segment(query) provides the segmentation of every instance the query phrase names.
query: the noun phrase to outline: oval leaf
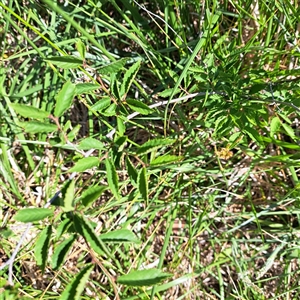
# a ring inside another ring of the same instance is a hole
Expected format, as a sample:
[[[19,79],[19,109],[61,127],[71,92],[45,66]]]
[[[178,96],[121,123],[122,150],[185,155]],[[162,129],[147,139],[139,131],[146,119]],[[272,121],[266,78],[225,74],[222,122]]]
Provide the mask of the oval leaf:
[[[55,116],[58,117],[62,116],[65,111],[70,108],[71,104],[76,92],[76,86],[69,81],[67,81],[63,86],[56,98],[56,105],[54,113]]]
[[[97,70],[99,74],[108,75],[112,74],[113,73],[118,73],[123,67],[126,63],[128,59],[129,58],[123,58],[119,60],[111,63],[102,67],[98,68]]]
[[[85,157],[87,158],[83,158],[79,160],[78,160],[72,168],[67,171],[70,172],[82,172],[88,169],[90,169],[96,166],[98,166],[99,162],[99,159],[96,157]]]
[[[129,107],[133,110],[140,113],[145,115],[149,114],[153,112],[153,109],[149,108],[147,105],[140,101],[132,99],[127,99],[126,102]]]
[[[11,103],[10,106],[19,114],[24,117],[28,118],[41,119],[46,118],[50,115],[49,112],[30,106],[22,104],[15,103]]]
[[[104,144],[98,140],[93,138],[84,138],[79,144],[78,149],[84,150],[97,149],[102,149],[104,146]]]
[[[105,163],[107,176],[107,179],[109,187],[113,195],[118,199],[120,198],[118,187],[118,178],[117,173],[115,169],[115,167],[113,163],[110,159],[106,159]]]
[[[111,101],[110,97],[103,97],[102,99],[97,102],[93,105],[91,106],[91,110],[96,111],[101,111],[105,109],[110,106],[111,102]]]
[[[183,156],[169,155],[162,155],[164,156],[159,156],[152,160],[150,163],[151,166],[165,165],[170,163],[174,163],[179,161],[183,159],[184,158]]]
[[[87,206],[91,204],[98,199],[99,199],[100,195],[108,188],[105,186],[94,186],[89,188],[83,192],[80,198],[81,201],[84,206]]]
[[[128,286],[150,286],[158,284],[161,281],[167,278],[172,276],[172,274],[163,272],[159,269],[148,269],[144,270],[141,270],[133,271],[126,275],[120,276],[117,280],[117,282]]]
[[[20,126],[23,128],[24,128],[25,132],[30,133],[42,133],[53,132],[57,130],[57,126],[54,124],[46,123],[35,121],[30,121],[28,122],[20,122],[19,125]]]
[[[172,144],[176,141],[173,139],[154,139],[146,142],[142,145],[140,147],[137,152],[139,154],[145,154],[150,152],[154,150],[155,149],[165,146],[173,145]]]
[[[15,220],[26,223],[38,221],[43,219],[49,216],[53,215],[53,211],[49,209],[43,208],[28,208],[20,210],[19,210],[14,217]]]
[[[140,243],[140,242],[134,234],[134,233],[129,230],[125,229],[122,229],[113,231],[103,234],[101,234],[99,238],[103,241],[106,242],[120,243],[123,242]]]
[[[76,84],[76,88],[75,93],[76,95],[80,95],[86,93],[88,93],[92,91],[96,90],[100,88],[100,86],[99,84],[87,83],[78,83],[80,84]]]
[[[45,59],[46,62],[49,62],[59,67],[60,68],[67,69],[76,68],[82,65],[83,64],[83,60],[73,56],[55,56]]]

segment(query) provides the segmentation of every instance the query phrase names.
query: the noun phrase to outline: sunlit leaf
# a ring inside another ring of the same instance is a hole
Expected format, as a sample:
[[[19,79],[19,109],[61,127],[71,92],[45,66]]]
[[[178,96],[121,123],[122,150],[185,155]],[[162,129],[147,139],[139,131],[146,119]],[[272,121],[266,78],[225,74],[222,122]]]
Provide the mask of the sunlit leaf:
[[[155,285],[164,280],[172,276],[172,274],[163,272],[159,269],[145,269],[147,270],[143,270],[131,271],[129,274],[120,276],[117,280],[118,283],[123,284],[129,286],[150,286]]]
[[[22,104],[16,103],[11,103],[10,105],[16,112],[22,116],[27,118],[42,119],[46,118],[50,115],[49,112],[30,106]]]
[[[140,243],[140,242],[137,238],[134,233],[129,230],[125,229],[122,229],[113,231],[103,234],[101,234],[99,238],[103,241],[106,242],[111,242],[118,243],[123,242]]]
[[[85,288],[91,272],[94,267],[94,265],[93,264],[89,264],[83,268],[67,286],[59,298],[59,300],[71,300],[69,299],[75,300],[79,300],[81,299],[81,295]]]
[[[83,60],[73,56],[52,56],[54,57],[49,57],[45,59],[44,60],[53,64],[60,68],[67,69],[76,68],[82,65],[83,64]]]
[[[41,269],[43,274],[43,272],[44,272],[48,256],[48,252],[50,241],[52,230],[52,226],[48,224],[41,232],[38,238],[35,243],[34,253],[37,264]]]
[[[118,188],[118,176],[114,165],[111,159],[107,158],[105,161],[106,171],[108,184],[111,191],[114,196],[118,199],[120,198],[120,196]]]
[[[86,170],[90,169],[99,165],[99,159],[96,157],[85,157],[87,158],[83,158],[77,161],[73,167],[68,170],[68,172],[82,172]]]
[[[56,106],[54,111],[54,115],[57,117],[58,117],[62,116],[65,111],[71,107],[73,99],[75,95],[76,91],[76,86],[69,81],[67,81],[63,86],[56,98]]]
[[[14,219],[18,221],[26,223],[31,222],[33,222],[45,219],[45,218],[53,215],[53,211],[49,209],[45,208],[26,208],[20,210],[15,214]]]

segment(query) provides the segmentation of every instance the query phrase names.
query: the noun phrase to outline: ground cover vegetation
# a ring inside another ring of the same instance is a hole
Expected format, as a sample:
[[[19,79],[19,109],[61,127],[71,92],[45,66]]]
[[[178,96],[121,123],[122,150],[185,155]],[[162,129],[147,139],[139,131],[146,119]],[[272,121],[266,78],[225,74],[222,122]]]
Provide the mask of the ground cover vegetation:
[[[0,221],[0,299],[299,299],[299,154],[299,44],[300,13],[298,1],[205,0],[201,1],[100,1],[0,0]]]

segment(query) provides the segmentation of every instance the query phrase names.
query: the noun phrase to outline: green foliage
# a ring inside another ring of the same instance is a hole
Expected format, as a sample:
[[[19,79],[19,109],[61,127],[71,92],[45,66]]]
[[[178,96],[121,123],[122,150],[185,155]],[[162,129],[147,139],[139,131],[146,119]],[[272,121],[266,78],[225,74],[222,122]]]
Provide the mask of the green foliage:
[[[20,210],[15,214],[14,219],[18,221],[26,223],[33,222],[45,219],[46,218],[53,215],[53,211],[51,209],[41,208],[26,208],[21,210]]]
[[[149,269],[147,270],[143,270],[131,271],[129,274],[120,276],[118,279],[118,282],[129,286],[151,286],[156,284],[165,279],[172,276],[172,274],[166,273],[158,269]]]
[[[299,298],[298,286],[299,272],[290,259],[297,259],[299,200],[299,77],[297,33],[299,5],[290,1],[271,1],[254,4],[250,1],[190,1],[184,2],[92,1],[29,1],[29,5],[13,0],[6,4],[0,2],[0,121],[0,191],[1,247],[4,257],[13,252],[14,237],[10,228],[16,221],[31,223],[40,232],[35,243],[27,243],[13,268],[1,269],[0,276],[5,281],[12,277],[21,284],[23,294],[41,298],[81,299],[84,289],[89,289],[84,298],[160,299],[168,297],[173,290],[178,291],[177,298],[249,299],[278,297]],[[45,276],[41,279],[24,276],[28,260],[34,260]],[[17,290],[7,289],[0,297],[7,299],[22,298]],[[106,277],[105,285],[100,280],[102,275]],[[29,254],[34,247],[34,258]],[[143,287],[152,285],[152,291]],[[274,286],[273,278],[279,278]],[[54,280],[58,287],[52,288]]]

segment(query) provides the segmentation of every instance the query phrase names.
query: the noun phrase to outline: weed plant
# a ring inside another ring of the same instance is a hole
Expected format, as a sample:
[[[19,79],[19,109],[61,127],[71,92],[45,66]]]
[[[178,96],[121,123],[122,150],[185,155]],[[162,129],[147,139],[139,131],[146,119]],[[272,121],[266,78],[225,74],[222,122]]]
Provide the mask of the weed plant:
[[[0,0],[0,221],[0,299],[284,299],[299,299],[299,165],[299,27],[300,8],[297,1],[204,0],[200,1],[116,1],[76,0],[72,1]]]

